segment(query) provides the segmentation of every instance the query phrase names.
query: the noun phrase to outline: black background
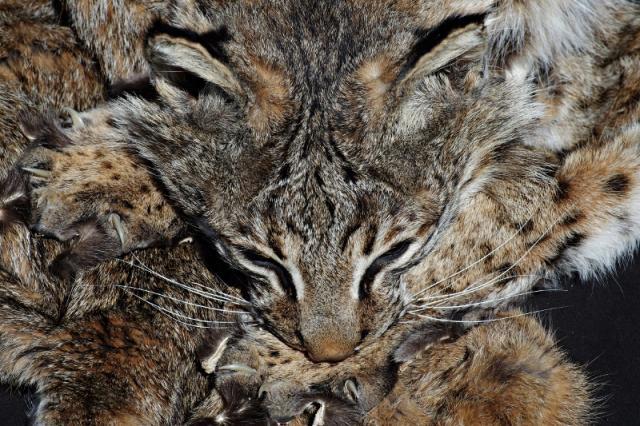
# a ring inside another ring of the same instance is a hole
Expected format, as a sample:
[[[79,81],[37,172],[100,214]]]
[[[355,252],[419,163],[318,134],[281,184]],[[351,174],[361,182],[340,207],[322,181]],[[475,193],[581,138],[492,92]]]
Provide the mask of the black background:
[[[532,303],[534,309],[558,308],[542,314],[548,327],[554,330],[558,339],[573,361],[586,366],[592,380],[598,383],[598,394],[603,404],[598,425],[640,425],[640,336],[636,330],[640,320],[640,255],[636,255],[633,261],[619,268],[617,273],[596,281],[582,282],[576,279],[566,279],[567,292],[542,293],[536,296]],[[25,413],[29,408],[28,398],[21,391],[0,387],[0,426],[20,426],[26,423]]]

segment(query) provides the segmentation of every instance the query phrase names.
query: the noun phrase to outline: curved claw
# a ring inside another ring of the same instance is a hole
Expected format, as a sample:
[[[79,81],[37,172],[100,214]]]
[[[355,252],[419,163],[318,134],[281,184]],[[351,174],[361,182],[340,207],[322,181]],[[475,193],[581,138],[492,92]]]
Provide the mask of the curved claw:
[[[353,379],[349,379],[345,381],[344,385],[343,390],[346,396],[351,402],[356,403],[358,402],[358,394],[359,396],[358,388],[356,384]]]
[[[29,173],[35,177],[39,178],[46,179],[50,177],[52,173],[51,172],[47,170],[28,167],[22,167],[21,169],[24,171]]]
[[[68,114],[71,119],[73,127],[74,128],[82,128],[84,127],[84,123],[78,112],[71,108],[66,107],[62,110]]]
[[[227,343],[230,337],[225,337],[219,344],[214,353],[202,362],[202,367],[207,374],[212,374],[216,369],[217,363],[221,357],[227,347]]]
[[[319,406],[319,407],[313,417],[312,426],[321,426],[325,424],[325,404],[321,401],[316,402]]]
[[[217,369],[217,372],[228,372],[233,373],[252,374],[256,374],[258,371],[246,365],[242,364],[230,364],[228,365],[222,366]]]
[[[5,206],[11,204],[25,196],[25,192],[20,192],[10,195],[6,198],[2,199],[0,199],[0,206]]]
[[[193,243],[193,237],[186,237],[178,242],[178,245],[190,244]]]
[[[113,213],[109,215],[109,221],[114,228],[117,234],[123,248],[125,244],[126,232],[124,226],[120,217],[118,214]]]
[[[22,133],[30,142],[34,142],[37,138],[37,136],[34,131],[33,131],[26,126],[22,123],[19,123],[19,128]]]

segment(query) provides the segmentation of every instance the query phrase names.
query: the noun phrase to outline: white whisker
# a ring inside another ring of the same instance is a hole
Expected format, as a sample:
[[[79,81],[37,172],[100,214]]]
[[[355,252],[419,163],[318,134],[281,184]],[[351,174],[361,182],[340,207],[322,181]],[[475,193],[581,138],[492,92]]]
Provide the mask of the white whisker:
[[[168,299],[187,305],[208,310],[218,312],[233,314],[246,314],[246,311],[237,311],[229,310],[222,308],[217,308],[209,306],[199,304],[179,299],[168,295],[145,289],[131,286],[115,284],[114,286],[120,288],[130,290],[141,291],[145,293],[154,295],[158,296],[162,298]]]
[[[527,292],[523,292],[516,294],[508,296],[486,300],[484,301],[458,305],[445,306],[439,305],[422,305],[417,307],[418,309],[411,310],[407,312],[414,314],[421,312],[432,309],[437,310],[441,309],[442,310],[454,309],[467,308],[498,302],[515,298],[539,293],[552,292],[565,292],[568,290],[560,289],[546,289],[544,290],[536,290]]]
[[[413,297],[416,297],[436,286],[464,272],[470,269],[481,262],[487,259],[497,251],[513,240],[522,230],[530,220],[534,217],[535,213],[530,216],[528,220],[523,223],[510,237],[498,246],[482,257],[460,270],[452,274],[447,277],[442,279],[437,282],[432,284],[428,287],[416,293]]]
[[[465,289],[451,294],[439,295],[423,299],[425,301],[431,301],[431,303],[425,303],[425,305],[434,306],[438,303],[457,298],[461,296],[471,294],[500,282],[507,281],[517,278],[543,278],[538,275],[529,275],[525,274],[523,275],[518,275],[500,278],[499,276],[488,281],[482,282],[477,281]]]
[[[132,267],[142,270],[155,276],[167,282],[175,285],[187,291],[198,295],[208,299],[215,300],[221,302],[240,305],[242,303],[232,301],[227,297],[221,296],[211,292],[212,291],[207,291],[196,289],[181,283],[175,280],[165,276],[149,268],[137,259],[135,255],[134,256],[138,261],[141,265],[137,265],[132,262],[130,262],[118,259],[119,261],[124,263]]]
[[[239,304],[245,304],[250,305],[250,303],[246,300],[240,297],[235,296],[221,291],[219,290],[213,290],[216,294],[219,294],[221,298],[222,297],[227,297],[230,299],[236,300],[237,301],[241,303]],[[212,291],[212,289],[211,288],[201,284],[192,281],[188,282],[193,285],[197,286],[209,292]]]
[[[521,263],[531,252],[552,230],[564,217],[564,212],[536,239],[520,258],[515,261],[511,266],[494,278],[484,283],[479,284],[478,286],[471,286],[459,292],[451,294],[430,297],[426,300],[446,300],[474,293],[496,283],[499,279],[503,277],[510,271]],[[568,208],[565,213],[570,210]],[[569,207],[572,208],[573,204]]]
[[[458,323],[467,324],[477,324],[488,323],[506,320],[520,317],[524,316],[533,315],[545,312],[557,310],[566,308],[569,306],[562,306],[558,307],[555,307],[528,312],[512,315],[506,317],[494,318],[483,320],[457,320],[442,318],[433,317],[428,315],[422,314],[415,314],[418,318],[426,319],[438,322]]]
[[[223,324],[228,325],[236,323],[233,321],[207,321],[193,318],[185,316],[166,308],[162,307],[147,300],[128,290],[125,290],[131,295],[148,304],[162,313],[162,314],[179,323],[189,327],[201,328],[205,329],[218,328],[218,327],[199,325],[201,324],[193,324],[183,321],[175,317],[182,317],[189,320],[194,321],[207,323],[214,324]]]
[[[251,305],[248,301],[242,298],[228,294],[217,289],[213,289],[210,287],[194,282],[189,283],[198,286],[204,290],[198,290],[203,292],[215,295],[222,298],[234,299],[244,304]],[[134,254],[132,255],[136,260],[146,271],[156,275],[165,280],[170,280],[169,278],[153,270],[145,264]],[[232,303],[232,299],[228,301]]]

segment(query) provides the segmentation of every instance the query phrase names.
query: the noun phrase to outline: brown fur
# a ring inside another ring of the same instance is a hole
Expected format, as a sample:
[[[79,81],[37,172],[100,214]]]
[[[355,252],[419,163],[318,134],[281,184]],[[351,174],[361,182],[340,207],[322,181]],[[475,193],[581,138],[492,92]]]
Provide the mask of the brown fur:
[[[29,185],[35,230],[64,239],[81,235],[58,260],[73,267],[62,284],[44,272],[47,262],[61,250],[50,242],[42,254],[29,245],[32,237],[17,225],[3,237],[11,253],[4,259],[9,291],[59,323],[74,315],[120,316],[119,297],[103,298],[77,290],[97,279],[91,265],[146,245],[150,226],[153,242],[172,241],[183,232],[196,236],[217,277],[207,275],[198,257],[187,248],[173,249],[165,259],[153,259],[152,268],[182,283],[200,277],[210,290],[244,297],[239,309],[271,333],[236,335],[219,363],[257,369],[258,378],[217,374],[217,390],[197,414],[215,420],[222,399],[242,412],[244,400],[254,398],[269,377],[264,405],[272,419],[286,418],[325,399],[332,417],[363,415],[391,390],[391,397],[374,411],[382,423],[397,416],[443,424],[473,421],[578,424],[586,418],[588,400],[579,371],[564,361],[543,332],[523,320],[515,331],[491,325],[476,328],[446,347],[442,358],[430,348],[425,357],[401,367],[396,386],[390,354],[409,337],[404,332],[451,319],[451,308],[503,309],[525,296],[537,281],[575,270],[586,276],[607,269],[638,243],[639,229],[637,93],[637,7],[621,0],[605,2],[567,0],[476,2],[452,1],[401,2],[390,9],[385,2],[340,2],[315,9],[303,2],[177,2],[179,7],[160,13],[173,28],[148,40],[146,65],[140,58],[141,44],[129,48],[126,31],[111,43],[106,35],[130,19],[134,41],[157,14],[129,17],[135,9],[123,8],[117,20],[108,13],[87,20],[87,13],[103,3],[79,3],[74,24],[111,81],[149,68],[156,100],[126,96],[80,115],[87,128],[58,128],[55,119],[32,119],[25,132],[41,142],[22,157],[20,166],[36,172]],[[204,337],[168,320],[158,331],[169,348],[167,362],[114,373],[126,387],[131,376],[148,379],[154,406],[170,411],[168,385],[149,378],[168,364],[195,367],[185,360]],[[33,321],[21,308],[6,302],[7,341],[24,345],[7,353],[7,362],[32,362],[33,353],[18,331]],[[199,307],[161,298],[160,313],[203,327],[222,317],[205,309],[213,302],[205,296]],[[204,378],[194,373],[185,402],[172,415],[180,418],[205,393]],[[434,26],[468,15],[441,43],[423,52]],[[106,263],[106,282],[124,274],[125,281],[144,286],[124,264]],[[115,210],[123,220],[128,245],[119,247],[108,218]],[[121,416],[152,412],[143,404],[132,406],[106,398],[107,407],[122,407]],[[361,399],[343,395],[347,376],[365,385]],[[440,368],[443,375],[456,364],[454,380],[440,388],[429,376]],[[220,280],[226,267],[239,282],[243,293],[223,286]],[[164,199],[172,205],[156,215],[145,215],[146,208]],[[489,354],[466,359],[462,344]],[[14,127],[8,126],[17,153],[23,145]],[[75,199],[89,184],[92,204]],[[45,383],[34,368],[22,380]],[[54,293],[55,304],[43,306],[43,290]],[[5,98],[25,99],[20,85]],[[465,393],[487,402],[467,405]],[[133,297],[135,312],[151,315]],[[533,359],[527,356],[541,346],[549,349]],[[56,62],[42,59],[39,65],[56,69]],[[96,415],[86,406],[77,419]],[[85,391],[81,384],[70,388],[73,396]],[[68,412],[52,407],[42,416]],[[97,385],[88,393],[99,396],[104,389]],[[89,228],[75,226],[90,217]],[[227,295],[227,309],[238,304]],[[179,296],[189,302],[197,293]],[[97,245],[102,258],[90,252]],[[85,363],[73,371],[88,371]]]

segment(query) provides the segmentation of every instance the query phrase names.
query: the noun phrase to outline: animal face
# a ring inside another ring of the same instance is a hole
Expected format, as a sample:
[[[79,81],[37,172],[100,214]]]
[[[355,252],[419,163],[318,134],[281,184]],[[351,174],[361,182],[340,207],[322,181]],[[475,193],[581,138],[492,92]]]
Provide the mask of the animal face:
[[[320,2],[283,0],[272,2],[187,2],[177,9],[170,27],[159,27],[150,38],[148,53],[153,70],[151,79],[159,97],[154,103],[131,97],[115,102],[112,123],[151,165],[173,202],[202,234],[208,247],[234,269],[250,277],[245,287],[256,314],[274,334],[317,361],[340,361],[380,334],[403,315],[417,290],[467,265],[476,251],[504,235],[504,227],[531,216],[530,207],[510,210],[500,216],[493,205],[483,223],[488,232],[479,232],[457,222],[458,216],[483,214],[478,197],[521,199],[548,194],[554,158],[526,145],[542,115],[539,107],[532,99],[530,81],[520,71],[539,60],[513,47],[513,43],[527,44],[506,16],[515,13],[511,2],[477,1],[370,2],[358,1]],[[476,292],[472,298],[482,299],[487,292]],[[487,261],[487,272],[497,268]]]

